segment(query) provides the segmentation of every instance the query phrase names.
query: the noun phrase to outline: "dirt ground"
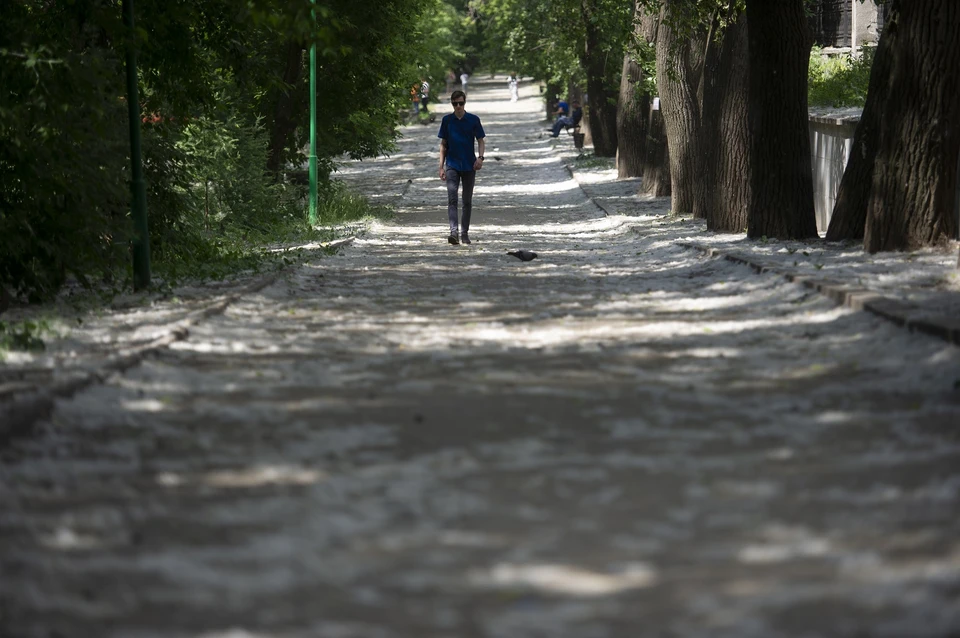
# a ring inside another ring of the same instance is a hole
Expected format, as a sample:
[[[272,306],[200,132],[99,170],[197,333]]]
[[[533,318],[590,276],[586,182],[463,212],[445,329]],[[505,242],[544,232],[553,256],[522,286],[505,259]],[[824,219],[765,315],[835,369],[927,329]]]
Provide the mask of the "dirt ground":
[[[510,103],[506,79],[472,78],[467,110],[481,115],[487,134],[486,165],[478,177],[471,247],[446,244],[445,188],[437,176],[437,125],[408,127],[396,155],[346,166],[342,178],[399,212],[394,223],[378,224],[338,255],[306,264],[193,326],[188,337],[58,404],[51,417],[0,451],[0,635],[5,637],[258,638],[614,638],[940,637],[960,635],[960,350],[834,303],[806,288],[676,245],[667,201],[637,198],[635,180],[591,187],[589,170],[573,179],[571,138],[548,139],[536,86],[523,85],[519,102]],[[519,248],[538,251],[540,258],[525,264],[504,253]],[[607,215],[599,204],[616,206],[629,214]]]

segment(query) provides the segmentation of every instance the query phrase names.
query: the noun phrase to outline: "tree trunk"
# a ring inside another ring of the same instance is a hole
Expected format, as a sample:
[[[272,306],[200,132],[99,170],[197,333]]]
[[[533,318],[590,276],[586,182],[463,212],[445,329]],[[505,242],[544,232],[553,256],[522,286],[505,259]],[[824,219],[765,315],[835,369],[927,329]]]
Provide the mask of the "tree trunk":
[[[285,65],[283,75],[283,81],[284,89],[280,91],[275,102],[274,115],[270,131],[269,155],[267,162],[267,170],[274,174],[275,178],[279,180],[284,163],[287,156],[287,149],[295,131],[297,123],[294,117],[297,101],[294,92],[299,88],[301,75],[303,71],[303,47],[301,42],[291,42],[286,45],[284,54]]]
[[[670,160],[672,202],[671,206],[673,213],[690,213],[694,210],[702,178],[701,154],[699,149],[701,117],[699,87],[703,66],[703,53],[705,49],[706,35],[701,33],[683,42],[679,42],[676,33],[667,24],[661,23],[657,43],[657,82],[661,100],[662,115],[665,121]],[[672,11],[672,2],[667,2],[664,11]]]
[[[652,98],[645,113],[647,137],[643,145],[644,150],[642,170],[643,179],[640,193],[657,197],[671,196],[670,161],[665,125],[659,105],[659,96],[657,96],[657,108],[655,108]],[[640,25],[641,35],[656,50],[661,22],[659,14],[644,14]]]
[[[617,112],[617,136],[618,144],[616,161],[619,179],[642,176],[643,164],[647,134],[647,115],[650,105],[650,95],[641,89],[643,78],[641,67],[629,52],[624,55]],[[637,41],[645,37],[643,24],[651,20],[635,2],[633,12],[636,27],[632,37]]]
[[[869,252],[910,249],[932,245],[957,235],[957,221],[955,217],[958,154],[960,149],[960,4],[956,0],[913,0],[900,3],[899,22],[889,27],[897,32],[874,169],[863,244]]]
[[[593,18],[597,11],[594,0],[581,0],[581,14],[585,28],[586,37],[584,50],[581,58],[581,62],[586,72],[589,103],[587,111],[595,155],[603,157],[615,157],[617,149],[617,131],[616,93],[607,88],[606,75],[606,55],[601,49],[600,44],[603,40],[603,35]]]
[[[887,99],[893,53],[898,37],[897,28],[900,0],[895,0],[886,6],[887,26],[882,31],[873,62],[866,102],[854,135],[851,152],[841,180],[826,236],[828,241],[837,241],[847,239],[863,239],[877,147],[880,137],[881,123]]]
[[[659,197],[671,196],[670,158],[665,125],[661,110],[650,107],[647,127],[648,135],[645,145],[645,153],[643,161],[643,176],[641,192],[643,194]]]
[[[545,98],[545,103],[544,107],[545,111],[545,119],[552,123],[555,117],[554,113],[556,110],[556,102],[560,99],[560,95],[562,88],[557,84],[547,82],[544,96]]]
[[[748,209],[748,236],[754,238],[765,236],[786,239],[817,237],[813,192],[808,126],[807,83],[811,36],[804,11],[804,0],[747,0],[746,7],[749,29],[748,46],[749,74],[750,180],[751,196]]]
[[[617,138],[618,142],[616,160],[618,179],[642,176],[644,149],[647,134],[647,118],[644,116],[650,104],[650,95],[638,92],[638,84],[642,79],[640,66],[628,54],[624,56],[617,115]]]
[[[749,80],[747,57],[747,45],[748,29],[746,15],[727,16],[728,24],[719,41],[708,47],[704,69],[702,120],[701,132],[703,161],[704,201],[694,206],[703,206],[708,229],[720,232],[743,232],[747,225],[747,213],[751,192],[749,178],[750,141],[747,111],[744,107],[748,100]]]

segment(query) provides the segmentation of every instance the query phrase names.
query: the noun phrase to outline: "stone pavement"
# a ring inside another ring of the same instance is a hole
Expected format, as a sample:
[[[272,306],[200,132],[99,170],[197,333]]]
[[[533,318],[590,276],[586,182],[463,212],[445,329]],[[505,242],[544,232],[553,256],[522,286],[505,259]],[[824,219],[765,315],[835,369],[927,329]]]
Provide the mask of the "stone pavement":
[[[396,224],[378,225],[336,256],[305,264],[192,324],[188,336],[56,404],[50,417],[0,451],[0,636],[9,637],[397,638],[806,637],[946,637],[960,633],[960,349],[847,308],[781,278],[678,246],[663,201],[632,200],[636,216],[604,215],[560,160],[571,140],[545,140],[536,88],[524,85],[519,103],[509,103],[506,82],[475,79],[467,108],[482,115],[488,134],[488,163],[478,179],[472,246],[449,247],[445,239],[444,187],[436,176],[436,127],[409,127],[398,154],[347,166],[343,178],[399,210]],[[525,264],[503,253],[516,248],[536,249],[542,258]]]

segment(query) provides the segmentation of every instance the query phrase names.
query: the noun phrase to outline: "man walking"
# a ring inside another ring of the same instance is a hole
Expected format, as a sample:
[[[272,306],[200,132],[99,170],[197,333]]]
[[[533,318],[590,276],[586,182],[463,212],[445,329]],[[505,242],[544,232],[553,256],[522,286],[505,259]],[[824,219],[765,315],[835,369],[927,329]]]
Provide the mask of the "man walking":
[[[485,147],[485,135],[479,116],[465,112],[466,95],[463,91],[457,90],[450,96],[454,112],[443,117],[438,135],[441,140],[440,151],[439,178],[446,182],[448,198],[448,215],[450,227],[449,243],[453,245],[472,243],[468,234],[472,209],[472,199],[476,174],[482,167]],[[458,193],[461,183],[463,200],[462,217],[458,222]],[[476,140],[479,153],[476,157],[473,148]]]

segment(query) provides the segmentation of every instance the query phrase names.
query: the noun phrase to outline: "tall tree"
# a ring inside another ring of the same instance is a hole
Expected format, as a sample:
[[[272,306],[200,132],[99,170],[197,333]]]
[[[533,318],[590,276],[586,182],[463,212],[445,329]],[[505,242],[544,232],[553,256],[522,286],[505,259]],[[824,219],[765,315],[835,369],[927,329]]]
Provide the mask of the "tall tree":
[[[852,142],[852,150],[842,177],[826,235],[826,240],[862,239],[864,235],[875,161],[887,96],[889,91],[892,59],[898,37],[899,0],[886,5],[886,22],[889,27],[882,30],[871,70],[866,102]]]
[[[623,59],[617,113],[617,160],[618,178],[639,177],[643,175],[643,165],[648,134],[649,112],[652,103],[650,86],[655,80],[655,50],[650,44],[656,31],[657,16],[644,11],[637,0],[634,7],[634,31]]]
[[[670,159],[672,211],[689,213],[695,210],[696,190],[702,177],[702,144],[709,143],[700,136],[701,112],[701,83],[707,32],[700,24],[688,30],[683,28],[683,10],[686,0],[664,0],[663,20],[657,41],[657,80],[667,135]]]
[[[614,158],[617,148],[616,125],[616,101],[617,91],[613,82],[614,74],[610,67],[611,51],[622,51],[624,36],[621,30],[624,24],[604,25],[610,10],[601,0],[580,0],[580,11],[584,34],[584,44],[582,49],[581,62],[586,74],[586,81],[589,103],[587,111],[595,155]],[[619,17],[623,23],[622,10]],[[613,32],[615,38],[610,37]]]
[[[649,93],[641,90],[639,85],[642,81],[642,71],[640,66],[629,53],[624,56],[621,81],[616,115],[618,144],[616,156],[618,179],[641,176],[647,133],[647,119],[645,115],[649,109],[651,100]]]
[[[657,197],[671,196],[670,161],[666,130],[661,110],[651,105],[647,117],[647,138],[644,152],[643,161],[641,193]]]
[[[662,33],[658,40],[658,78],[670,146],[673,211],[690,212],[696,217],[705,219],[712,230],[740,232],[746,225],[750,189],[743,179],[749,168],[749,130],[744,105],[748,100],[747,30],[745,17],[737,2],[726,0],[667,0],[664,4]]]
[[[747,59],[748,27],[746,17],[729,5],[715,13],[713,26],[707,40],[707,51],[704,59],[700,138],[703,142],[700,146],[702,176],[694,205],[694,214],[706,218],[708,229],[722,232],[742,232],[746,225],[752,186],[743,177],[749,173],[750,139],[747,111],[744,106],[749,94],[749,77]]]
[[[867,211],[864,245],[869,252],[910,249],[930,245],[957,235],[957,185],[960,156],[960,4],[954,0],[894,0],[899,12],[899,20],[886,28],[895,32],[896,42],[893,48],[888,91],[885,101]]]
[[[558,86],[586,86],[588,101],[585,111],[588,129],[591,133],[596,154],[613,157],[616,151],[616,102],[623,50],[631,28],[631,4],[620,0],[484,0],[475,4],[490,45],[506,47],[508,59],[516,61],[516,70]]]
[[[807,106],[807,71],[812,40],[804,10],[804,0],[746,0],[746,12],[748,23],[749,94],[748,115],[751,135],[749,184],[751,191],[748,213],[748,237],[767,236],[786,239],[817,237],[814,207]]]

